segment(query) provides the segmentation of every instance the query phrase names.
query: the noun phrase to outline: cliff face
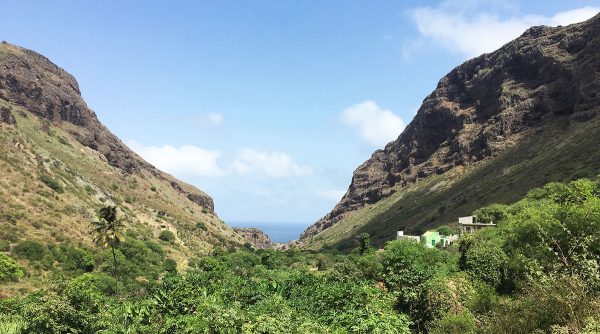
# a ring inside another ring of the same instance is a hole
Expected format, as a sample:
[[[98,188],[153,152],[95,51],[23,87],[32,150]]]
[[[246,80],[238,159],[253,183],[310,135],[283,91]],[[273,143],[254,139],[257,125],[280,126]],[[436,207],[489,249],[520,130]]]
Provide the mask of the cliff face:
[[[132,151],[118,138],[99,122],[94,112],[88,108],[81,96],[78,84],[74,77],[36,52],[5,43],[0,46],[0,98],[22,107],[43,119],[50,125],[60,126],[64,128],[80,143],[98,152],[106,162],[126,173],[139,173],[143,171],[148,171],[157,177],[169,182],[173,188],[180,192],[190,200],[213,213],[214,207],[213,200],[203,192],[164,173],[145,161]]]
[[[529,129],[534,129],[544,122],[566,117],[567,121],[588,121],[596,115],[600,100],[600,14],[585,22],[564,27],[534,27],[527,30],[523,35],[494,52],[474,58],[455,68],[440,80],[435,90],[424,100],[415,117],[398,138],[373,154],[371,158],[357,168],[347,193],[331,212],[307,229],[301,236],[301,240],[305,241],[349,216],[366,205],[375,203],[397,192],[401,192],[418,181],[436,175],[442,175],[459,167],[467,167],[480,161],[493,158],[521,141]]]
[[[164,230],[171,230],[176,236],[174,243],[165,246],[174,259],[184,264],[189,256],[206,253],[216,246],[225,248],[243,244],[244,239],[215,215],[212,198],[200,190],[159,170],[134,153],[104,126],[83,100],[76,80],[70,74],[35,52],[2,42],[0,46],[0,169],[3,173],[0,182],[0,239],[15,242],[22,239],[35,239],[46,242],[92,243],[88,224],[95,216],[94,210],[106,205],[120,205],[126,217],[128,230],[141,239],[159,242],[158,235]]]
[[[255,228],[235,228],[235,231],[241,235],[251,244],[257,248],[264,249],[271,248],[273,245],[268,235],[259,229]]]

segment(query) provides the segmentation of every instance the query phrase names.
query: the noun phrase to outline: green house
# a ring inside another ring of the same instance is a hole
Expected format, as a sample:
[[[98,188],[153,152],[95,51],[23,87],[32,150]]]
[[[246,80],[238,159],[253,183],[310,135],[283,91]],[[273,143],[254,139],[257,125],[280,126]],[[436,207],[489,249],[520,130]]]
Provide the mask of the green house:
[[[441,247],[446,247],[450,244],[452,240],[451,241],[452,236],[444,236],[439,233],[440,232],[434,231],[428,231],[424,233],[423,233],[420,238],[420,242],[426,246],[426,247],[433,248],[439,245],[441,245]]]

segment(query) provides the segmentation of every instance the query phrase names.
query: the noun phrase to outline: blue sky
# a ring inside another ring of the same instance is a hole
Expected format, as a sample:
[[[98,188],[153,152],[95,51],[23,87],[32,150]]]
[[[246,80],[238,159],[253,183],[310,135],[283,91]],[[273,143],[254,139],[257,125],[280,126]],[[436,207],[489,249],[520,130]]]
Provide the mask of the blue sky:
[[[0,39],[38,51],[75,76],[87,102],[104,124],[150,162],[214,196],[217,213],[227,222],[312,223],[332,209],[349,185],[353,170],[387,142],[396,138],[415,114],[422,100],[434,89],[439,79],[456,65],[480,53],[494,50],[532,25],[562,25],[583,20],[600,11],[600,1],[341,1],[162,1],[5,1],[0,1]]]

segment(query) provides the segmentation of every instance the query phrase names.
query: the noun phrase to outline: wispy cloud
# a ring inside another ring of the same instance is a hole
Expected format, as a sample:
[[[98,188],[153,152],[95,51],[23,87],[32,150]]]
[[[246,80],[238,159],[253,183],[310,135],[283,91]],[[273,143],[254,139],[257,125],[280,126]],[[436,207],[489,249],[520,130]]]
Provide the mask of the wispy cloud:
[[[406,42],[404,46],[404,53],[406,57],[427,44],[441,46],[452,52],[459,53],[468,58],[493,51],[520,35],[531,26],[540,25],[556,26],[561,25],[566,25],[583,21],[595,15],[600,11],[600,7],[592,7],[588,6],[567,11],[559,12],[552,16],[530,15],[520,15],[504,18],[496,14],[486,11],[479,11],[478,2],[473,2],[468,6],[454,2],[444,2],[436,7],[420,7],[407,12],[416,25],[420,35],[418,39]]]
[[[217,150],[208,150],[192,145],[174,146],[170,145],[154,146],[147,146],[132,140],[128,140],[127,145],[146,160],[162,170],[180,177],[220,177],[226,175],[248,175],[253,174],[273,178],[280,178],[306,175],[312,173],[312,168],[308,165],[298,163],[289,155],[282,152],[257,150],[250,148],[243,149],[238,152],[230,163],[220,163],[221,152]],[[264,192],[260,196],[264,196],[268,193]]]
[[[298,163],[289,155],[282,152],[274,152],[257,150],[248,148],[241,150],[235,159],[232,164],[232,170],[238,174],[244,174],[257,173],[272,177],[278,178],[292,176],[300,176],[310,174],[313,169],[309,166]]]
[[[214,112],[209,112],[211,113],[206,113],[199,116],[196,120],[199,125],[204,126],[217,126],[221,124],[223,122],[224,118],[222,114]]]
[[[145,146],[134,141],[128,141],[127,144],[138,154],[158,168],[171,174],[182,177],[189,176],[211,177],[218,176],[223,176],[225,173],[218,163],[218,159],[221,153],[215,150],[208,150],[192,145],[186,145],[177,147],[169,145],[157,146]]]
[[[397,138],[406,126],[401,118],[389,110],[383,109],[372,101],[364,101],[348,108],[343,111],[341,117],[344,123],[356,129],[363,140],[374,146],[380,147]]]

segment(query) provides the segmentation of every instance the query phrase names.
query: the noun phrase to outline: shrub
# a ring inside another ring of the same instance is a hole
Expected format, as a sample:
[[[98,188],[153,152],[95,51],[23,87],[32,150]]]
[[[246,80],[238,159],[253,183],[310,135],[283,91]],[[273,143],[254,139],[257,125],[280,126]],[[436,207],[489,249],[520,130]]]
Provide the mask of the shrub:
[[[170,242],[175,240],[175,236],[171,231],[167,230],[162,230],[164,231],[161,231],[158,237],[159,239],[163,241]]]
[[[474,316],[468,310],[464,310],[460,312],[455,314],[451,313],[446,313],[443,317],[436,321],[430,326],[429,331],[430,334],[470,334],[475,333],[477,328]]]
[[[456,234],[454,229],[447,225],[442,225],[435,230],[441,234],[441,235],[448,236],[455,234]]]
[[[0,251],[2,252],[6,252],[10,250],[10,242],[6,240],[0,240]]]
[[[196,223],[196,228],[200,230],[205,231],[207,230],[207,227],[205,223],[201,221]]]
[[[37,261],[41,260],[47,251],[46,247],[38,242],[31,240],[26,240],[18,243],[13,249],[13,253],[22,258],[32,261]]]
[[[177,263],[172,259],[165,259],[164,264],[164,270],[171,273],[176,273],[177,271]]]
[[[418,326],[431,318],[432,315],[427,312],[425,301],[425,293],[427,290],[427,282],[431,279],[437,276],[442,276],[447,273],[446,258],[446,253],[434,248],[427,248],[420,244],[406,240],[390,241],[386,246],[382,258],[384,282],[388,288],[398,296],[398,305],[401,311],[407,313],[411,316]]]
[[[66,270],[75,271],[82,270],[88,272],[92,271],[95,265],[95,262],[92,255],[89,251],[72,246],[61,245],[60,250],[62,254],[62,262],[64,262],[64,267]]]
[[[88,184],[87,183],[84,187],[84,189],[88,195],[94,195],[98,192],[95,189]]]
[[[0,314],[0,333],[7,334],[18,334],[22,333],[25,328],[26,323],[22,317],[18,316],[8,316]]]
[[[58,193],[63,193],[64,191],[63,187],[60,184],[57,180],[46,174],[42,174],[40,178],[40,179],[43,183],[54,191]]]
[[[67,139],[66,138],[61,136],[61,137],[58,138],[59,143],[60,143],[67,146],[71,146]]]
[[[15,260],[8,256],[4,254],[0,253],[0,282],[11,280],[16,280],[23,276],[23,272],[20,266],[16,262]]]

